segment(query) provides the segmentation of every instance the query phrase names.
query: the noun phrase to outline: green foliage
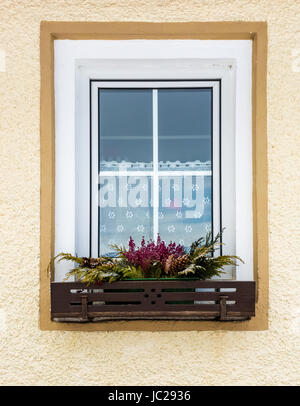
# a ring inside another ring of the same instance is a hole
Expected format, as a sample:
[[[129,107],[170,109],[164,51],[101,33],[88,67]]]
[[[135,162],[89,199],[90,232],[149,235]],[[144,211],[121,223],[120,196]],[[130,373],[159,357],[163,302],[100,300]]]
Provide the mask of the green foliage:
[[[219,234],[218,232],[214,238],[212,232],[208,232],[205,238],[202,237],[197,240],[191,244],[190,250],[189,254],[192,259],[197,256],[201,254],[206,255],[211,254],[209,255],[213,255],[215,251],[219,248],[222,243],[220,242],[222,234],[224,230],[224,228]]]
[[[199,255],[194,259],[192,263],[189,267],[182,271],[178,273],[179,278],[180,276],[198,278],[202,280],[206,280],[211,278],[214,276],[220,276],[220,274],[224,273],[223,270],[225,266],[232,265],[237,266],[237,261],[242,259],[238,258],[240,257],[234,256],[224,255],[216,257],[212,257]]]
[[[142,278],[142,274],[140,270],[133,267],[122,267],[116,264],[110,267],[104,266],[100,266],[92,269],[90,268],[83,268],[79,267],[75,268],[68,272],[65,280],[73,276],[78,280],[88,285],[93,284],[99,284],[102,282],[114,282],[119,280],[130,279]]]
[[[151,278],[160,278],[162,275],[163,268],[162,264],[158,261],[153,263],[152,263],[150,267],[147,271],[146,273],[146,277]]]
[[[206,236],[204,240],[203,236],[193,243],[192,243],[189,255],[190,255],[191,264],[187,268],[180,272],[178,272],[178,277],[194,277],[204,280],[212,278],[214,276],[220,276],[220,274],[224,273],[224,267],[230,265],[237,266],[239,261],[243,262],[242,259],[237,256],[225,255],[216,256],[215,253],[217,249],[219,249],[222,244],[220,241],[224,229],[214,237],[211,231]]]
[[[128,259],[126,255],[126,248],[115,245],[113,248],[116,253],[116,257],[102,257],[98,258],[76,257],[68,253],[61,253],[51,259],[48,268],[49,273],[56,260],[59,262],[65,259],[78,265],[70,270],[65,279],[72,277],[87,284],[99,284],[102,282],[112,282],[122,280],[148,278],[157,278],[166,277],[166,265],[159,261],[152,262],[145,272],[141,266],[134,266]],[[217,255],[215,254],[222,244],[221,241],[223,230],[214,237],[211,232],[207,234],[205,238],[202,237],[192,243],[188,255],[189,257],[185,268],[172,274],[172,278],[197,278],[203,280],[209,279],[224,273],[224,266],[237,266],[239,261],[243,262],[239,257],[228,255]]]
[[[124,255],[126,251],[127,251],[125,247],[120,245],[120,246],[116,244],[111,244],[110,247],[116,254],[115,256],[118,258],[122,258],[125,259],[125,255]]]
[[[56,259],[58,263],[59,262],[63,260],[71,261],[76,263],[80,266],[83,262],[83,258],[77,257],[74,256],[69,253],[65,253],[63,252],[61,253],[60,253],[51,259],[48,265],[47,270],[48,275],[51,275],[51,271],[54,266]]]

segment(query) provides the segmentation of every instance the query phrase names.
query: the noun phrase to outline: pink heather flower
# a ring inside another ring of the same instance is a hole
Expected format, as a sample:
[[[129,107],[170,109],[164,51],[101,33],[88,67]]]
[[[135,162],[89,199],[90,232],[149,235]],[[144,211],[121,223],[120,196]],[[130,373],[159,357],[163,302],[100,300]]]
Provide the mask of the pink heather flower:
[[[134,266],[141,266],[143,271],[147,271],[151,265],[155,262],[161,262],[164,266],[168,257],[173,254],[175,258],[176,258],[184,254],[184,250],[182,245],[171,242],[167,245],[162,241],[160,236],[158,235],[156,244],[152,239],[146,243],[144,236],[141,241],[141,246],[136,248],[133,238],[130,235],[129,244],[129,249],[123,253],[124,257]]]

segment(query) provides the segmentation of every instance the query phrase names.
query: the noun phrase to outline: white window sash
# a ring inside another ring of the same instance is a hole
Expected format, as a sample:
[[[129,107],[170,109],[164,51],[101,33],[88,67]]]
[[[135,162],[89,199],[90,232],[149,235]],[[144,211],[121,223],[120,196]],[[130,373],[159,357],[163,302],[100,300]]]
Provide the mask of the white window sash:
[[[99,221],[99,211],[98,188],[99,176],[151,176],[153,183],[153,239],[156,240],[159,230],[159,178],[163,176],[199,176],[212,175],[213,215],[213,232],[215,236],[221,230],[220,217],[220,139],[219,112],[220,106],[219,90],[219,81],[144,81],[135,82],[133,81],[98,81],[94,80],[91,84],[91,152],[91,175],[92,179],[91,183],[92,187],[91,196],[91,235],[85,237],[91,241],[91,255],[96,258],[99,254],[99,231],[98,227]],[[211,88],[213,100],[213,132],[212,130],[213,144],[212,171],[193,171],[187,170],[177,171],[159,171],[158,152],[158,88]],[[107,88],[147,88],[152,89],[153,127],[153,171],[101,171],[98,174],[98,134],[99,124],[98,120],[99,102],[98,91]],[[89,197],[86,193],[86,198],[85,207],[87,212],[89,204]],[[86,221],[86,216],[83,221],[79,214],[77,222]],[[179,241],[181,237],[175,235],[173,239]],[[195,236],[196,240],[200,236]]]

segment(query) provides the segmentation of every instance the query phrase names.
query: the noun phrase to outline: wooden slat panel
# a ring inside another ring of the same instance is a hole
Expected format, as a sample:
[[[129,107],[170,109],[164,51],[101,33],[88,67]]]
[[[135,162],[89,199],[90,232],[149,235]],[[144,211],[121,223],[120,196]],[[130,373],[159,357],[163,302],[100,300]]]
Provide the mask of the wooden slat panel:
[[[185,312],[194,312],[194,317],[200,317],[208,313],[220,314],[220,296],[226,296],[226,302],[235,300],[236,304],[226,304],[226,317],[232,313],[252,316],[255,311],[255,282],[239,281],[215,281],[182,280],[178,281],[122,281],[111,284],[105,283],[100,285],[87,286],[79,282],[51,283],[52,316],[60,314],[69,315],[63,317],[78,317],[85,308],[81,308],[81,293],[71,293],[71,290],[86,291],[87,301],[87,311],[88,317],[105,317],[110,314],[118,314],[118,318],[136,317],[137,312],[140,318],[142,313],[147,318],[154,313],[159,313],[161,318],[168,314],[181,314],[183,318]],[[208,292],[195,292],[195,288],[209,288],[219,290]],[[236,288],[235,292],[220,292],[221,288]],[[190,289],[193,291],[180,291],[164,292],[168,289]],[[143,292],[128,292],[127,289],[143,289]],[[203,301],[215,301],[215,304],[196,303]],[[170,301],[180,301],[186,303],[165,303]],[[104,289],[104,292],[95,292],[94,289]],[[92,304],[92,302],[106,302],[106,304]],[[109,290],[120,290],[113,293]],[[123,302],[130,302],[129,305]]]
[[[90,313],[91,321],[94,319],[99,321],[112,320],[140,320],[144,319],[169,320],[219,320],[220,312],[190,312],[186,311],[172,312],[134,312],[128,313],[124,312],[118,312],[96,313],[92,312]],[[77,322],[82,322],[81,313],[72,313],[72,316],[68,313],[53,313],[51,318],[61,321],[65,321],[65,320]],[[255,315],[254,313],[246,312],[228,312],[227,314],[228,320],[235,320],[239,321],[246,320]]]
[[[143,301],[156,300],[158,295],[166,300],[219,300],[219,297],[225,295],[222,291],[221,293],[217,292],[160,292],[152,294],[141,292],[136,292],[112,293],[106,292],[104,293],[101,292],[97,293],[88,293],[88,301],[104,301],[108,300],[113,301],[126,301],[130,300],[134,301],[139,300]],[[254,298],[254,296],[244,294],[242,295],[237,292],[226,292],[227,300],[237,300],[242,301]],[[66,293],[64,300],[71,302],[76,301],[80,301],[80,294],[70,294]],[[149,296],[145,298],[145,294]]]
[[[132,301],[141,300],[145,299],[144,295],[146,294],[144,292],[142,292],[142,296],[139,292],[134,292],[112,293],[106,293],[100,292],[98,293],[87,293],[88,297],[88,301]],[[66,294],[66,300],[70,301],[71,302],[80,300],[80,294]]]
[[[88,306],[88,311],[95,312],[101,312],[105,313],[111,311],[117,311],[121,312],[123,311],[127,312],[134,311],[145,311],[158,310],[155,306],[147,305],[107,305],[99,306]],[[165,306],[160,306],[160,311],[173,311],[186,310],[190,307],[194,311],[198,310],[201,311],[219,311],[219,305],[189,305],[167,305]]]
[[[103,283],[99,285],[92,285],[88,286],[83,284],[79,282],[51,282],[52,288],[65,290],[72,289],[135,289],[139,288],[144,289],[151,289],[152,287],[165,289],[174,288],[226,288],[249,289],[250,286],[255,286],[255,281],[228,281],[230,280],[218,281],[214,280],[212,281],[190,280],[183,280],[163,281],[159,280],[155,281],[149,281],[145,280],[139,281],[131,280],[133,281],[122,281],[111,283]]]
[[[158,310],[158,306],[148,304],[144,305],[122,304],[120,305],[96,305],[88,306],[88,311],[98,312],[119,311],[145,311]],[[159,311],[180,311],[189,310],[198,311],[220,311],[220,304],[173,304],[171,305],[167,305],[159,306]],[[237,304],[235,305],[227,305],[228,311],[231,309],[238,312],[245,311],[251,311],[252,307],[251,304]]]

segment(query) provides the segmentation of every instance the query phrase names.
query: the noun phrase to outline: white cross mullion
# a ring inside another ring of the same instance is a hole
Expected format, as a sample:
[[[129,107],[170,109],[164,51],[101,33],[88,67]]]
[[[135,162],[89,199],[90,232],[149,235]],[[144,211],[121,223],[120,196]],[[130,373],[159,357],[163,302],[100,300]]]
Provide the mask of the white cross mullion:
[[[204,171],[202,170],[194,170],[190,171],[186,170],[186,171],[179,170],[169,171],[161,170],[160,172],[160,176],[170,177],[183,176],[211,176],[213,171],[209,170]],[[154,171],[100,171],[99,176],[107,177],[112,176],[116,177],[117,176],[135,177],[150,176],[150,177],[154,175]]]
[[[153,197],[152,195],[153,203],[153,237],[155,241],[159,230],[158,218],[159,198],[159,189],[158,166],[158,90],[153,88],[153,148]]]

